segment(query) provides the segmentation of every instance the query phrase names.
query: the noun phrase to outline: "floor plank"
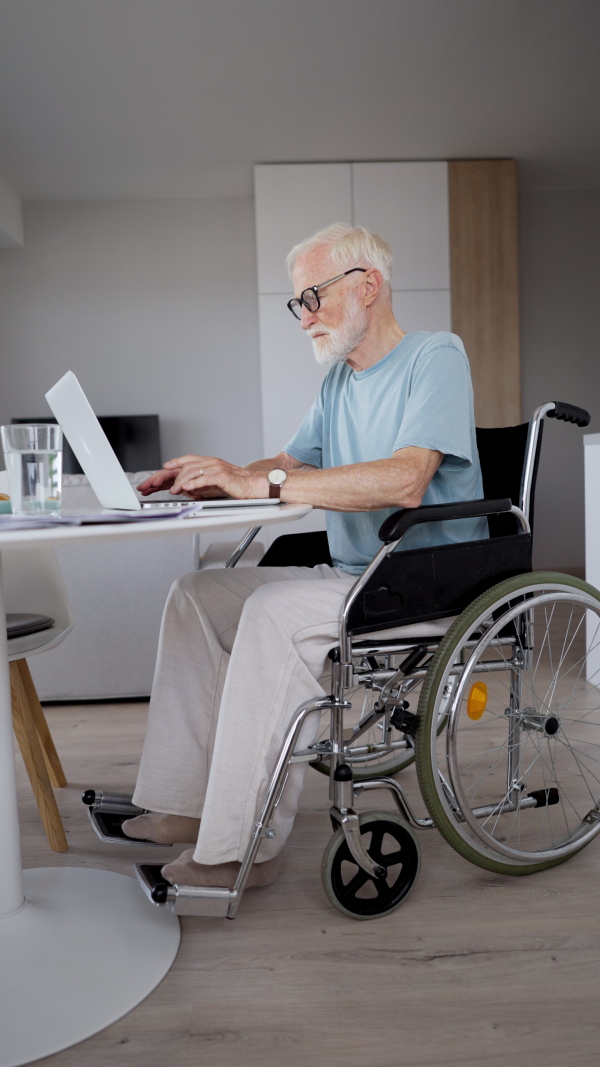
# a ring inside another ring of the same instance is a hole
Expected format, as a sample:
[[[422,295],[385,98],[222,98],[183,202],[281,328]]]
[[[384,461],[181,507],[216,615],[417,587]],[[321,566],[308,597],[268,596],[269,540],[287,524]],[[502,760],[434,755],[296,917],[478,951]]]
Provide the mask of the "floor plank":
[[[311,772],[293,833],[285,850],[281,874],[274,886],[246,893],[237,920],[184,919],[182,943],[176,962],[158,989],[124,1019],[80,1045],[38,1062],[49,1067],[163,1067],[168,1064],[220,1067],[295,1067],[325,1063],[355,1067],[470,1067],[591,1065],[598,1062],[597,988],[600,959],[600,922],[597,905],[600,847],[595,844],[564,865],[528,878],[506,878],[485,872],[463,861],[435,831],[422,831],[423,865],[420,880],[405,905],[387,919],[356,923],[331,909],[320,886],[320,859],[329,834],[327,780]],[[46,712],[70,786],[56,792],[71,850],[62,856],[49,851],[22,764],[17,756],[24,866],[85,865],[130,873],[133,851],[104,845],[94,837],[79,795],[88,786],[127,791],[133,786],[144,731],[146,705],[53,707]],[[413,769],[402,774],[410,796],[420,804]],[[168,858],[173,849],[151,855]]]

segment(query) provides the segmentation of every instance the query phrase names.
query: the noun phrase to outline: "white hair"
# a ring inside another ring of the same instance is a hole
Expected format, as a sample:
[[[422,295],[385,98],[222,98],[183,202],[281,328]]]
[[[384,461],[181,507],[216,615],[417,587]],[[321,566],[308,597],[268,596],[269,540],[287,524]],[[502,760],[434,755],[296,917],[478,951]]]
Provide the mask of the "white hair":
[[[341,269],[347,269],[353,266],[373,267],[379,270],[388,286],[390,285],[393,265],[393,256],[391,246],[385,239],[361,226],[354,227],[341,223],[335,223],[307,238],[293,247],[286,258],[286,264],[290,278],[297,258],[321,246],[327,246],[332,262]]]

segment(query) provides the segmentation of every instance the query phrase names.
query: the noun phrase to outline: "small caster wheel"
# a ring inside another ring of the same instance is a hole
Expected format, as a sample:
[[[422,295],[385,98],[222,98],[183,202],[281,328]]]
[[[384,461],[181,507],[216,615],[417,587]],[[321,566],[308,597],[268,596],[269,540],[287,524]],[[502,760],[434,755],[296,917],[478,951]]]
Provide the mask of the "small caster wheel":
[[[324,891],[329,900],[340,912],[353,918],[367,920],[392,912],[403,902],[417,880],[421,861],[421,849],[415,833],[400,816],[390,811],[372,811],[360,814],[359,819],[363,842],[369,855],[388,870],[386,878],[377,879],[360,868],[351,854],[341,826],[334,834],[326,847],[322,862],[321,875]]]

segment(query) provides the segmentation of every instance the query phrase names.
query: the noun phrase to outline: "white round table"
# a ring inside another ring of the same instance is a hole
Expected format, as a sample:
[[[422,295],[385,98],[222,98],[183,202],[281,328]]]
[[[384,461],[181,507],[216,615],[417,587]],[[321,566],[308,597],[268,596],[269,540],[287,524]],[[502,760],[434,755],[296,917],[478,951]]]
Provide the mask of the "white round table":
[[[62,1050],[102,1030],[135,1007],[156,987],[170,968],[180,943],[179,919],[165,909],[153,908],[133,878],[112,872],[80,867],[46,867],[22,871],[17,806],[6,625],[0,623],[0,854],[2,865],[0,879],[0,1067],[16,1067]],[[211,510],[190,518],[173,518],[111,525],[63,526],[25,530],[0,530],[0,620],[5,620],[1,571],[1,548],[40,544],[60,546],[88,541],[117,540],[253,527],[298,520],[311,510],[309,506],[284,504],[217,513]]]

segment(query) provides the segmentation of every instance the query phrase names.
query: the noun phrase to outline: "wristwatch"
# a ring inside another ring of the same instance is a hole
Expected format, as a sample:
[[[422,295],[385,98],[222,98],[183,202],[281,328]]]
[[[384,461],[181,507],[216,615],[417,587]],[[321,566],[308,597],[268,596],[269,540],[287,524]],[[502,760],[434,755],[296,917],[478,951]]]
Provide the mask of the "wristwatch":
[[[287,472],[277,468],[270,471],[267,476],[269,484],[269,498],[280,498],[281,489],[288,477]]]

